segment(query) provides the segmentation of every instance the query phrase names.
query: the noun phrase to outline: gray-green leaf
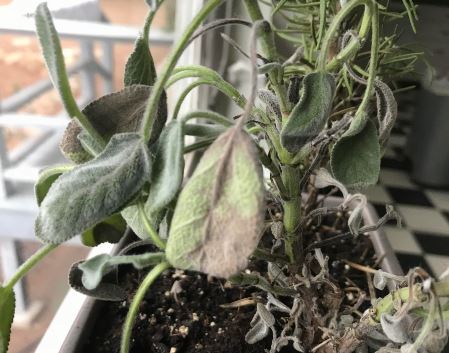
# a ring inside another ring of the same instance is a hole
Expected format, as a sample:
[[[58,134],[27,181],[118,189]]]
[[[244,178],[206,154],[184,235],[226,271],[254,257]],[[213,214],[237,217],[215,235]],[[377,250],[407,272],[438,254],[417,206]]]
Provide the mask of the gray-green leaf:
[[[104,96],[94,101],[84,108],[83,112],[94,127],[107,142],[114,135],[118,133],[133,132],[139,131],[149,95],[151,94],[152,87],[143,85],[133,85],[124,88],[120,91]],[[93,145],[91,140],[86,138],[82,132],[82,129],[77,121],[72,120],[67,127],[60,145],[62,153],[69,159],[76,163],[82,163],[92,158],[91,153],[98,152],[98,146]],[[166,96],[164,92],[161,98],[153,128],[151,138],[149,143],[152,144],[158,139],[167,119],[167,109]]]
[[[7,353],[10,339],[11,328],[14,316],[15,306],[15,296],[14,291],[10,288],[6,288],[0,287],[0,353]]]
[[[331,166],[332,172],[335,178],[346,186],[349,190],[359,190],[377,183],[380,171],[380,161],[381,157],[379,141],[376,129],[374,125],[371,121],[367,121],[361,131],[354,134],[344,135],[334,146],[331,153]]]
[[[115,214],[95,225],[89,229],[82,233],[81,238],[83,244],[90,247],[94,247],[102,243],[108,242],[111,243],[117,243],[123,236],[126,229],[126,222],[120,214]]]
[[[54,166],[46,169],[40,172],[38,179],[35,185],[35,194],[38,206],[40,205],[44,199],[50,188],[53,183],[64,173],[74,168],[74,166],[70,165],[62,165],[58,166]]]
[[[78,116],[79,110],[70,88],[65,66],[64,59],[59,38],[53,23],[51,15],[46,3],[42,3],[36,8],[35,17],[36,30],[38,37],[49,73],[54,86],[58,92],[65,108],[70,117]]]
[[[36,223],[36,234],[43,242],[56,244],[64,242],[88,229],[109,216],[119,211],[138,193],[144,184],[150,177],[150,158],[148,149],[139,135],[134,133],[117,134],[112,138],[102,153],[93,160],[77,167],[59,177],[53,184],[41,205]]]
[[[152,213],[159,211],[166,207],[176,196],[182,183],[184,170],[184,161],[183,150],[184,146],[183,123],[176,120],[166,126],[160,138],[153,167],[149,197],[147,201]]]
[[[156,80],[157,75],[153,60],[148,43],[143,37],[139,37],[136,41],[134,50],[129,57],[125,66],[124,81],[125,86],[128,86],[138,84],[153,86]]]
[[[250,137],[238,127],[230,129],[216,140],[205,153],[192,177],[181,192],[173,216],[166,250],[167,258],[174,267],[199,271],[215,276],[227,278],[246,267],[248,258],[257,246],[262,232],[264,208],[264,188],[260,167],[256,158],[257,152]]]
[[[302,84],[303,85],[301,98],[292,111],[286,123],[281,132],[281,143],[290,153],[295,153],[308,142],[318,135],[324,127],[332,109],[332,104],[335,93],[335,82],[334,78],[331,74],[323,72],[315,72],[309,74],[304,77]]]
[[[132,255],[112,256],[104,254],[96,256],[78,265],[78,268],[83,272],[82,277],[82,283],[85,288],[89,290],[95,289],[100,283],[104,275],[108,273],[117,266],[123,264],[131,264],[137,269],[141,269],[158,264],[165,259],[164,253],[144,253],[146,254]]]
[[[82,282],[82,278],[83,272],[77,267],[83,262],[79,262],[72,265],[69,274],[69,283],[72,288],[77,291],[83,294],[100,300],[109,301],[124,301],[127,297],[127,291],[114,282],[116,282],[116,278],[113,280],[109,279],[109,281],[104,278],[101,282],[95,289],[89,290],[83,286]]]

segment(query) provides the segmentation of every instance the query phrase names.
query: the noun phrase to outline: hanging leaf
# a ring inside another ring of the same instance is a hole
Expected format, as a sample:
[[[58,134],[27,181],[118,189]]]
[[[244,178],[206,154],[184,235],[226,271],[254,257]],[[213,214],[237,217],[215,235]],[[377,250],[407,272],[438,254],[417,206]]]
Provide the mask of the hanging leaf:
[[[38,179],[35,185],[35,194],[38,206],[40,205],[44,199],[50,188],[53,183],[64,173],[74,168],[74,166],[68,165],[62,165],[58,166],[54,166],[46,169],[40,172]]]
[[[102,243],[108,242],[111,243],[117,243],[123,236],[126,229],[126,222],[120,214],[114,214],[101,222],[95,225],[91,228],[82,233],[81,238],[83,244],[90,247],[94,247]]]
[[[158,264],[163,261],[165,257],[164,253],[147,253],[143,254],[135,255],[111,256],[106,254],[102,254],[94,257],[79,264],[78,267],[82,272],[82,283],[85,288],[89,290],[95,289],[100,283],[104,275],[108,273],[118,266],[118,265],[127,264],[133,265],[136,269],[141,269]]]
[[[184,168],[184,157],[183,152],[184,146],[183,123],[176,120],[166,126],[160,138],[152,171],[150,192],[147,202],[150,205],[151,213],[159,211],[166,207],[175,197],[181,186],[183,178]]]
[[[49,73],[54,86],[57,90],[60,96],[66,111],[70,117],[78,116],[79,110],[70,88],[65,66],[64,59],[59,38],[57,33],[49,10],[46,3],[42,3],[37,6],[35,14],[35,22],[38,38]]]
[[[15,305],[15,295],[13,289],[0,287],[0,353],[7,353],[10,339],[11,328],[14,317]]]
[[[167,258],[174,267],[199,271],[215,276],[226,278],[245,268],[247,263],[247,258],[255,249],[259,241],[263,224],[264,204],[264,195],[263,182],[260,168],[255,157],[257,152],[250,137],[237,126],[230,129],[215,141],[204,154],[195,172],[180,194],[173,217],[166,249]]]
[[[374,124],[370,121],[366,121],[364,126],[359,131],[359,127],[351,125],[348,131],[342,137],[334,146],[331,152],[331,169],[335,178],[346,186],[349,190],[357,190],[362,189],[377,183],[380,171],[380,147],[377,132]]]
[[[290,153],[295,153],[308,142],[318,135],[323,129],[332,110],[332,104],[335,93],[335,80],[331,74],[323,72],[316,72],[308,74],[304,78],[302,84],[303,85],[301,98],[292,111],[286,123],[281,132],[281,143]]]
[[[121,287],[116,283],[117,279],[114,273],[112,273],[108,276],[103,277],[102,281],[95,289],[89,290],[84,287],[82,283],[82,278],[83,272],[77,267],[83,262],[79,262],[72,265],[69,274],[69,283],[72,288],[77,291],[85,295],[95,298],[99,300],[110,301],[122,301],[127,299],[127,293],[125,289]]]
[[[83,232],[109,216],[115,213],[125,206],[141,189],[145,182],[149,180],[150,174],[150,159],[148,149],[139,135],[134,133],[127,133],[113,136],[105,149],[97,158],[75,168],[59,177],[53,184],[41,205],[36,223],[36,234],[43,242],[56,244],[61,243]]]
[[[87,117],[93,126],[107,142],[114,135],[118,133],[133,132],[139,131],[149,95],[151,94],[152,87],[143,85],[135,85],[123,88],[121,91],[106,95],[94,101],[84,108],[83,112]],[[82,134],[82,129],[77,121],[73,120],[68,124],[60,145],[62,153],[69,159],[76,163],[82,163],[92,158],[91,153],[98,152],[99,147],[93,144],[92,139],[86,139],[86,134]],[[167,110],[166,95],[163,94],[160,101],[149,144],[153,144],[158,138],[165,124],[167,117]],[[85,150],[92,151],[90,153]]]
[[[396,120],[398,112],[398,106],[393,93],[389,86],[383,82],[379,80],[375,80],[375,87],[377,102],[377,114],[379,126],[379,141],[382,148],[385,148]]]
[[[129,57],[125,66],[124,81],[124,85],[127,86],[138,84],[153,86],[157,77],[156,71],[154,63],[147,40],[143,37],[139,37],[136,41],[134,48],[134,50]]]

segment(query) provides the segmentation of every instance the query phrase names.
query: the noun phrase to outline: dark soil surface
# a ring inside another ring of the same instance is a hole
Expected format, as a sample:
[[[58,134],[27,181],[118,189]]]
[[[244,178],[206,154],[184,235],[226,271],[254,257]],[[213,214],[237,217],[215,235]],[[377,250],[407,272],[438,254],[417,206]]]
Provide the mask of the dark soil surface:
[[[271,342],[271,335],[255,345],[247,345],[244,338],[250,327],[250,322],[255,312],[254,304],[240,307],[236,309],[222,308],[222,304],[227,304],[246,298],[264,301],[266,295],[256,288],[232,286],[229,282],[211,278],[197,273],[169,270],[154,283],[143,302],[133,331],[131,353],[190,353],[194,352],[221,353],[262,353],[269,349]],[[340,313],[352,307],[357,300],[357,293],[368,293],[366,274],[347,265],[343,260],[349,260],[366,266],[375,267],[377,261],[369,238],[365,236],[341,240],[322,247],[323,254],[329,256],[329,273],[333,283],[342,289]],[[85,353],[115,353],[120,351],[120,340],[122,327],[131,301],[135,291],[146,273],[127,268],[121,272],[119,282],[127,287],[129,295],[127,300],[123,302],[107,303],[103,306],[92,331],[96,334],[89,338],[85,346],[79,351]],[[345,232],[346,215],[323,219],[318,227],[311,225],[305,235],[305,247],[316,241],[321,241],[335,236],[335,229],[340,229],[337,233]],[[324,287],[319,291],[321,306],[326,310],[326,303],[335,299],[338,294]],[[358,308],[362,313],[369,303],[369,294],[365,303]],[[280,353],[296,352],[292,347],[285,347]],[[263,273],[267,270],[259,265],[256,270]],[[355,291],[345,291],[349,287]],[[312,263],[311,272],[315,271]],[[314,336],[319,341],[320,337]]]

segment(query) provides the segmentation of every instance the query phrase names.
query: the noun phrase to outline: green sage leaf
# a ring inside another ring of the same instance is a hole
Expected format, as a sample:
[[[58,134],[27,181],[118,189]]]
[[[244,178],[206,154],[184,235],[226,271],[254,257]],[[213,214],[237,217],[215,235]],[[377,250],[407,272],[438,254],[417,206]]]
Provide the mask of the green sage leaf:
[[[166,126],[160,138],[152,172],[150,191],[147,202],[152,214],[161,210],[167,206],[174,199],[180,188],[182,183],[184,171],[184,157],[183,152],[184,146],[183,123],[176,120]]]
[[[144,224],[140,216],[138,206],[133,204],[125,208],[121,213],[122,216],[125,220],[128,225],[139,238],[144,240],[150,238],[150,234],[148,233]],[[144,210],[147,217],[152,226],[157,229],[157,228],[162,220],[165,212],[164,211],[158,212],[154,212],[151,206],[148,202],[144,202]]]
[[[100,283],[104,275],[108,273],[118,265],[127,264],[133,265],[137,269],[141,269],[158,264],[165,259],[164,253],[144,253],[146,254],[132,255],[112,256],[105,254],[96,256],[79,264],[78,267],[82,272],[82,283],[85,288],[89,290],[95,289]]]
[[[342,183],[350,190],[360,190],[377,183],[380,171],[380,161],[381,157],[379,141],[375,125],[370,121],[366,121],[365,126],[359,131],[359,125],[353,128],[355,132],[350,134],[345,133],[338,142],[334,146],[331,152],[331,167],[332,173],[336,179]]]
[[[250,137],[237,126],[230,129],[216,140],[205,153],[192,177],[181,191],[173,216],[166,249],[167,259],[174,267],[199,271],[215,276],[227,278],[246,267],[248,257],[255,249],[259,241],[263,224],[264,204],[264,189],[260,166],[256,158],[257,152]]]
[[[139,131],[148,98],[151,93],[152,87],[143,85],[132,85],[114,93],[106,95],[94,101],[87,106],[82,111],[94,127],[107,142],[112,136],[118,133],[135,132]],[[62,153],[69,159],[76,163],[82,163],[88,160],[92,159],[92,153],[97,153],[100,148],[90,139],[84,134],[82,129],[77,121],[73,120],[68,124],[60,145]],[[158,107],[157,116],[154,122],[151,138],[149,143],[152,144],[158,139],[167,119],[167,108],[166,95],[163,94]]]
[[[0,353],[7,353],[10,339],[11,328],[14,317],[15,305],[15,295],[13,289],[0,287]]]
[[[281,143],[289,152],[294,153],[298,152],[304,145],[318,135],[324,127],[331,112],[336,87],[334,78],[331,74],[323,72],[314,72],[305,76],[302,83],[302,93],[300,101],[294,107],[286,123],[281,132]]]
[[[48,192],[52,184],[64,173],[74,168],[74,166],[70,165],[62,165],[58,166],[54,166],[46,169],[40,172],[38,179],[35,185],[35,194],[38,205],[40,205],[44,199]]]
[[[67,76],[65,64],[60,42],[49,10],[46,3],[42,3],[37,6],[35,14],[35,22],[38,39],[43,52],[43,55],[52,81],[60,96],[66,111],[70,117],[78,116],[79,109],[71,91],[69,81]]]
[[[131,54],[128,59],[125,67],[124,80],[124,85],[127,86],[138,84],[153,86],[156,80],[157,76],[155,67],[148,43],[144,37],[139,37],[136,41],[133,52]]]
[[[148,149],[139,135],[134,133],[125,133],[113,136],[103,152],[93,160],[77,167],[61,176],[53,183],[41,205],[35,227],[37,236],[46,243],[59,244],[83,232],[109,216],[121,210],[141,189],[145,182],[149,181],[151,164]]]
[[[118,285],[116,276],[112,273],[108,276],[103,277],[99,285],[95,289],[89,290],[83,286],[82,280],[83,272],[77,267],[83,262],[79,262],[72,265],[69,274],[69,283],[72,288],[77,291],[85,295],[95,298],[99,300],[110,301],[122,301],[127,298],[127,294],[126,290]]]
[[[126,222],[120,214],[115,214],[95,225],[89,229],[82,233],[81,238],[83,244],[90,247],[94,247],[102,243],[108,242],[111,243],[117,243],[123,236],[126,229]]]

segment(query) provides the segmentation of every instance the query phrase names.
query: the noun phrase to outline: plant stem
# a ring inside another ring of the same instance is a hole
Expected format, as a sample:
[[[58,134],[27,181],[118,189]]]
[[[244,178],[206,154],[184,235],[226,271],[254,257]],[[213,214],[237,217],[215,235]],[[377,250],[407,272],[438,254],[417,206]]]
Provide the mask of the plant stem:
[[[283,219],[284,228],[286,233],[285,244],[285,252],[292,264],[299,262],[301,262],[300,258],[302,255],[302,239],[301,235],[297,233],[301,218],[301,196],[300,183],[301,175],[299,167],[287,166],[282,166],[282,178],[287,194],[287,198],[283,203],[283,208],[284,212]]]
[[[145,295],[149,288],[158,277],[166,270],[170,268],[170,264],[166,262],[162,262],[153,268],[147,275],[139,287],[131,303],[125,322],[122,333],[120,353],[128,353],[130,346],[130,340],[135,320],[139,310],[139,307]]]
[[[160,98],[163,92],[164,87],[184,50],[190,38],[195,31],[201,24],[208,14],[214,10],[223,0],[209,0],[202,8],[189,25],[184,32],[181,38],[168,59],[161,74],[157,80],[154,86],[145,111],[142,124],[142,134],[145,141],[148,142],[150,138],[152,130],[154,118],[155,118]]]
[[[193,119],[204,119],[212,121],[216,123],[217,124],[222,125],[228,127],[234,125],[234,122],[223,115],[220,114],[212,111],[196,111],[188,113],[182,118],[183,123]]]
[[[334,18],[329,27],[324,38],[317,62],[317,68],[321,71],[330,71],[334,69],[339,65],[353,56],[361,47],[361,41],[365,39],[369,31],[371,22],[371,17],[373,13],[373,9],[374,5],[372,0],[353,0],[353,1],[344,6],[337,14]],[[365,9],[359,33],[359,40],[352,40],[336,57],[332,59],[330,63],[326,65],[329,51],[335,35],[339,30],[341,24],[346,17],[357,7],[362,5],[366,6]]]
[[[141,220],[142,220],[146,230],[150,236],[151,241],[156,245],[159,249],[164,250],[166,246],[165,242],[161,239],[149,220],[145,213],[144,206],[142,202],[139,202],[138,205],[139,213]]]
[[[263,55],[271,62],[274,63],[278,62],[279,60],[275,43],[272,29],[269,23],[265,21],[261,11],[257,0],[244,0],[247,11],[250,17],[253,22],[264,21],[260,32]],[[279,79],[279,70],[271,70],[268,75],[274,90],[279,100],[282,115],[284,118],[288,117],[290,110],[290,106],[287,100],[287,95],[285,87]]]
[[[37,251],[21,265],[13,276],[13,277],[9,279],[4,288],[8,288],[12,289],[17,282],[24,276],[40,261],[49,253],[59,245],[49,244],[51,245],[46,245],[42,247]]]

